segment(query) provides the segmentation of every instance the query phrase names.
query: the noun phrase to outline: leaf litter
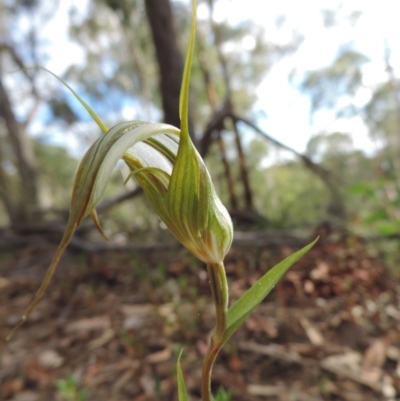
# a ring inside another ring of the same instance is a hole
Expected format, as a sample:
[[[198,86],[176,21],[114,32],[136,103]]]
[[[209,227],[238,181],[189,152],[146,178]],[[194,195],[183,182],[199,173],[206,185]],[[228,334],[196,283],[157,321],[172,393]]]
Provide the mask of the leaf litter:
[[[9,344],[5,342],[6,335],[34,294],[47,266],[48,257],[55,249],[41,245],[14,251],[4,251],[0,268],[0,395],[1,400],[68,400],[56,385],[58,381],[74,376],[77,394],[83,394],[84,400],[130,401],[177,400],[177,390],[175,374],[176,361],[180,351],[184,347],[181,363],[189,397],[193,401],[200,400],[199,390],[201,366],[209,332],[213,326],[214,313],[207,281],[202,273],[205,267],[183,250],[138,251],[134,252],[110,251],[88,255],[69,252],[63,259],[51,286],[32,317]],[[297,263],[225,346],[216,364],[212,385],[214,392],[220,387],[233,390],[233,401],[277,400],[344,401],[396,400],[400,393],[400,286],[379,258],[369,255],[361,239],[352,238],[340,241],[321,242]],[[227,256],[226,265],[233,302],[272,265],[297,249],[286,246],[252,246],[235,245]]]

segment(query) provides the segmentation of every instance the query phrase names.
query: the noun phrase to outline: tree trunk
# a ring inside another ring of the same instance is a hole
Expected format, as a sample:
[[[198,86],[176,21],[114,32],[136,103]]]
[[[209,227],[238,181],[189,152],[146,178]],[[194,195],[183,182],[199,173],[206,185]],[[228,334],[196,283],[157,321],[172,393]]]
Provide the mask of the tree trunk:
[[[1,172],[0,176],[2,183],[2,200],[9,214],[10,222],[15,223],[27,222],[34,220],[34,213],[38,208],[38,204],[37,175],[34,155],[31,142],[23,131],[21,126],[18,122],[12,109],[10,100],[0,75],[0,116],[3,120],[6,128],[6,135],[10,143],[19,177],[18,187],[16,193],[16,199],[11,199],[12,207],[10,204],[10,195],[7,191],[7,174],[4,170],[4,165],[0,165]]]
[[[221,156],[222,161],[224,168],[225,175],[228,186],[228,190],[230,201],[230,205],[232,211],[238,209],[238,203],[236,194],[235,183],[232,174],[229,162],[227,161],[225,146],[222,137],[221,132],[219,132],[216,140],[218,145]]]
[[[164,122],[180,128],[179,105],[179,98],[184,64],[182,54],[178,46],[178,42],[173,19],[173,15],[171,5],[169,0],[145,0],[146,11],[151,30],[160,72],[160,88],[162,100],[162,105],[164,113]],[[194,133],[191,120],[189,120],[189,132],[194,142]]]
[[[232,118],[233,129],[235,137],[235,140],[238,156],[240,175],[244,190],[244,197],[246,209],[250,211],[254,210],[253,201],[252,191],[251,190],[248,169],[246,164],[246,160],[242,145],[240,136],[236,121]]]

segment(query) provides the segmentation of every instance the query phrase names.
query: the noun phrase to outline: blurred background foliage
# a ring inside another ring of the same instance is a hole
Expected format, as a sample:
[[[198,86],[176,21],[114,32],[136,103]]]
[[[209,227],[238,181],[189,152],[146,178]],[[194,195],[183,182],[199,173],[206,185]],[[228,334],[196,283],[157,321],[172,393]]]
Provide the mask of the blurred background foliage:
[[[366,102],[357,101],[357,95],[363,87],[364,66],[370,59],[349,44],[344,44],[330,65],[304,73],[293,71],[289,79],[296,88],[310,99],[311,119],[320,110],[334,111],[337,118],[361,117],[377,149],[371,154],[354,147],[351,132],[319,132],[311,137],[303,154],[279,143],[273,132],[265,133],[257,126],[260,112],[268,115],[268,110],[256,110],[257,88],[277,62],[297,52],[302,42],[301,32],[294,32],[290,40],[283,44],[270,41],[263,27],[249,20],[233,25],[214,19],[213,9],[217,0],[200,2],[209,8],[209,18],[199,19],[191,88],[191,113],[192,137],[209,167],[219,194],[231,212],[237,229],[311,229],[326,221],[348,232],[379,240],[388,245],[392,256],[396,252],[400,223],[400,83],[390,63],[391,50],[388,45],[384,60],[388,80],[370,87],[371,95]],[[72,180],[80,155],[100,133],[70,94],[45,71],[21,68],[34,65],[46,66],[50,53],[48,42],[40,36],[40,31],[54,16],[63,1],[23,0],[0,0],[0,225],[6,227],[65,220]],[[86,12],[70,3],[66,37],[81,49],[81,63],[69,63],[62,77],[102,116],[109,126],[128,119],[177,121],[177,98],[188,29],[189,4],[185,2],[161,0],[89,0]],[[110,236],[119,239],[138,232],[156,235],[164,229],[132,181],[122,185],[127,172],[121,164],[115,172],[105,194],[105,200],[114,200],[113,207],[104,207],[101,218]],[[320,14],[326,29],[335,29],[336,10],[326,10]],[[354,9],[352,24],[356,25],[360,12]],[[34,137],[31,132],[39,125],[41,134]],[[65,147],[53,139],[64,137]]]

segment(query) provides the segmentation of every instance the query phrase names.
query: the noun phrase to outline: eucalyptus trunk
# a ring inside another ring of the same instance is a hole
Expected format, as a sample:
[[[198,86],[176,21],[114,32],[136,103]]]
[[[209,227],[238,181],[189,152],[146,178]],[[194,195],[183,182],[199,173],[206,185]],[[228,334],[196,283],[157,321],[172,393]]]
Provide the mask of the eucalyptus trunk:
[[[178,42],[171,4],[169,0],[145,0],[146,11],[152,35],[158,65],[160,74],[160,90],[165,123],[170,124],[176,127],[180,127],[179,104],[180,93],[184,64],[183,55],[178,46]],[[189,119],[189,129],[193,142],[196,144],[194,139],[192,122]]]
[[[39,206],[37,175],[35,159],[30,138],[28,138],[23,127],[18,121],[15,115],[6,89],[0,75],[0,117],[3,121],[5,129],[5,136],[1,139],[9,143],[12,154],[12,162],[18,174],[17,185],[12,185],[9,174],[6,172],[4,164],[0,164],[0,198],[4,205],[6,211],[12,224],[28,222],[34,220],[35,214]],[[5,155],[1,153],[4,149],[0,145],[0,151],[1,160],[5,160]]]

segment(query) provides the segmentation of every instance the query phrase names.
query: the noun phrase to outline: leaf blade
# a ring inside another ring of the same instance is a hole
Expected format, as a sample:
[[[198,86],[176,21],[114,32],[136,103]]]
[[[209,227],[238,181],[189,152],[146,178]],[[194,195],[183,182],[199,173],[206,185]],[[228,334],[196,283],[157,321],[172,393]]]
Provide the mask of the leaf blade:
[[[237,329],[245,319],[262,301],[270,292],[282,276],[286,273],[289,268],[314,246],[318,239],[318,238],[311,243],[288,257],[276,265],[271,269],[262,277],[234,304],[229,309],[227,315],[227,328],[224,333],[223,340],[225,343],[229,338]]]
[[[181,401],[188,401],[188,398],[186,388],[182,371],[180,363],[181,355],[182,355],[183,349],[182,349],[178,357],[177,364],[177,372],[178,392],[178,400]]]

